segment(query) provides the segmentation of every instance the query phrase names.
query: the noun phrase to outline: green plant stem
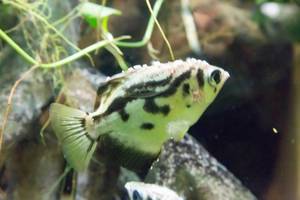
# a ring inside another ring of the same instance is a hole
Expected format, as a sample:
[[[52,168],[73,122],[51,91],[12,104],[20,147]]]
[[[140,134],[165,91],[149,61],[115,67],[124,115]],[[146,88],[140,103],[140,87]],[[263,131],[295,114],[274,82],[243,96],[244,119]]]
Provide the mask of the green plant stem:
[[[122,36],[117,38],[116,38],[112,40],[103,40],[96,43],[87,47],[72,55],[59,61],[53,63],[45,64],[40,64],[40,67],[45,68],[53,68],[61,66],[69,63],[87,54],[88,53],[93,51],[97,49],[105,46],[111,43],[121,40],[129,38],[128,36]]]
[[[172,60],[175,60],[175,58],[170,44],[167,38],[160,25],[156,17],[157,16],[154,16],[153,10],[150,4],[149,0],[146,0],[147,5],[151,14],[151,16],[153,16],[155,22],[158,28],[162,35],[162,36],[166,43],[169,50],[170,54]]]
[[[77,15],[78,17],[78,7],[80,6],[76,6],[76,7],[72,9],[68,14],[63,17],[52,23],[53,26],[57,26],[63,23],[69,19],[70,18],[74,18],[72,17]]]
[[[117,61],[122,70],[126,71],[128,68],[128,67],[124,59],[123,58],[122,54],[119,54],[116,49],[113,49],[115,48],[111,45],[107,45],[105,48],[112,54]]]
[[[128,69],[128,67],[123,57],[123,53],[122,52],[115,44],[112,43],[108,45],[105,48],[114,56],[122,70],[124,70],[124,71]],[[102,19],[101,27],[97,28],[98,31],[99,29],[102,33],[102,37],[103,39],[107,39],[112,37],[111,33],[108,30],[108,17],[106,17]],[[99,22],[98,24],[100,24]]]
[[[17,44],[1,29],[0,30],[0,38],[1,38],[7,42],[13,49],[17,51],[19,55],[23,57],[26,61],[30,63],[30,64],[37,65],[42,68],[55,68],[69,63],[87,54],[88,53],[112,43],[117,42],[117,41],[130,38],[129,36],[123,36],[109,40],[103,40],[98,42],[83,49],[76,53],[61,60],[56,62],[43,64],[44,63],[39,63],[33,58],[28,54]]]
[[[0,30],[0,37],[10,45],[13,49],[17,51],[19,55],[20,55],[27,61],[31,64],[36,65],[38,64],[38,62],[24,51],[21,47],[12,40],[1,28]]]
[[[72,169],[71,167],[67,165],[68,166],[66,166],[64,171],[54,183],[50,185],[50,187],[48,191],[45,195],[47,198],[45,199],[49,198],[52,193],[56,191],[55,190],[59,185],[61,182],[71,170]]]
[[[147,43],[150,39],[152,34],[155,22],[155,19],[157,16],[162,4],[165,1],[163,0],[157,0],[153,8],[153,14],[150,19],[147,26],[145,33],[142,40],[141,41],[133,42],[128,42],[120,41],[115,43],[117,46],[124,47],[132,48],[141,47],[147,44]]]

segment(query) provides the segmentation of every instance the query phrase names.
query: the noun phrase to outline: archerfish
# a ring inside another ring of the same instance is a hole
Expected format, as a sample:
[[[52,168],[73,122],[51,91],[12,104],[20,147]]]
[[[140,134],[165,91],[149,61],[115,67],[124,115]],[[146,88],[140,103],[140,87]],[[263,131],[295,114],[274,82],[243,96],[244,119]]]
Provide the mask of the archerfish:
[[[126,194],[125,199],[128,200],[182,200],[184,199],[177,194],[177,193],[170,189],[166,187],[154,184],[145,183],[141,182],[129,182],[125,184]]]
[[[71,167],[78,171],[84,170],[88,165],[97,146],[101,149],[113,160],[128,168],[143,168],[156,159],[159,154],[164,143],[169,139],[180,140],[191,126],[195,123],[214,99],[229,76],[228,72],[218,67],[209,64],[205,61],[190,58],[185,61],[181,60],[165,63],[155,62],[151,65],[135,66],[122,73],[117,74],[106,80],[103,84],[99,86],[95,103],[95,111],[90,113],[63,105],[57,103],[53,103],[50,108],[50,118],[53,129],[62,147],[65,158]]]

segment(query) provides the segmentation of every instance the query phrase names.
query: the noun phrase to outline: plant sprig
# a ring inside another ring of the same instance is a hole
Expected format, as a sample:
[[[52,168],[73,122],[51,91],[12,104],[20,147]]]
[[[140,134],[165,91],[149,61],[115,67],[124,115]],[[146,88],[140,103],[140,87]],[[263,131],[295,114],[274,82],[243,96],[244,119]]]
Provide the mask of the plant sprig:
[[[21,76],[21,78],[16,81],[13,88],[11,90],[10,95],[8,99],[7,107],[5,115],[0,132],[0,153],[2,149],[3,134],[5,130],[6,124],[10,111],[13,95],[16,88],[23,79],[32,71],[37,68],[42,68],[46,69],[55,68],[68,64],[91,52],[96,50],[100,48],[108,46],[108,50],[112,53],[121,65],[126,66],[125,62],[121,56],[118,47],[129,47],[133,48],[140,47],[146,45],[149,41],[151,37],[155,23],[158,13],[164,0],[156,0],[153,10],[150,8],[151,17],[148,23],[143,39],[136,42],[122,41],[131,38],[130,36],[121,36],[114,39],[109,32],[107,26],[108,16],[105,16],[102,22],[103,30],[105,30],[105,39],[97,42],[83,49],[80,49],[72,43],[66,38],[50,23],[49,23],[45,17],[29,9],[27,4],[23,6],[15,2],[8,0],[3,3],[8,3],[22,10],[27,11],[26,9],[45,25],[63,40],[73,47],[79,51],[63,59],[49,63],[43,63],[35,59],[31,56],[24,50],[13,40],[0,28],[0,38],[9,44],[22,58],[33,66]],[[64,18],[65,21],[68,17]]]
[[[60,67],[60,66],[68,64],[89,53],[107,45],[114,42],[130,38],[130,36],[122,36],[108,40],[110,39],[100,41],[85,48],[77,52],[72,55],[65,58],[56,62],[48,63],[40,63],[28,54],[16,43],[1,29],[0,30],[0,37],[4,40],[21,56],[28,62],[33,65],[36,65],[41,68],[53,68]]]

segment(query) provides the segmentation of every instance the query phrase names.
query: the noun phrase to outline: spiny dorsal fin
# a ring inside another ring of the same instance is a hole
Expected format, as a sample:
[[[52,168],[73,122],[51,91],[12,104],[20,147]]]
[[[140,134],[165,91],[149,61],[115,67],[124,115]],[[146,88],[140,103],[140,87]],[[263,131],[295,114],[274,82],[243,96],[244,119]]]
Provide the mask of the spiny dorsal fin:
[[[110,94],[113,90],[121,84],[124,77],[125,76],[120,76],[122,77],[115,77],[107,78],[107,80],[101,83],[98,88],[97,90],[97,94],[94,106],[94,110],[96,110],[100,105],[102,100],[104,100],[101,98],[104,98]]]

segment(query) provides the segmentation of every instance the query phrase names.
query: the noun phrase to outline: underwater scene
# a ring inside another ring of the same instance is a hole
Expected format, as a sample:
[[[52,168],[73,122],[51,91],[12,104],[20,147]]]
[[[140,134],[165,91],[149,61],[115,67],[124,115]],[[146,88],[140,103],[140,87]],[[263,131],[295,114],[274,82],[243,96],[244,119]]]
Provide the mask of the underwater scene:
[[[0,200],[300,200],[300,0],[97,0],[0,0]]]

